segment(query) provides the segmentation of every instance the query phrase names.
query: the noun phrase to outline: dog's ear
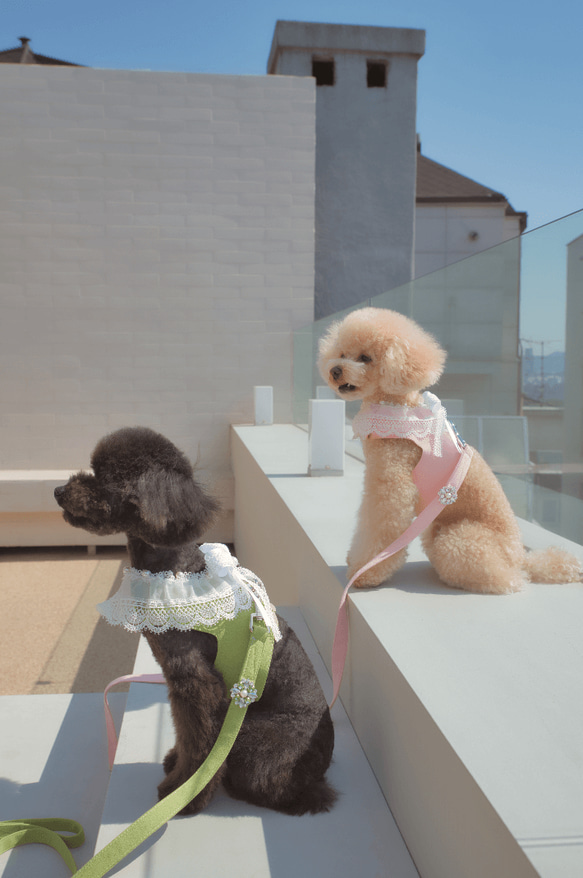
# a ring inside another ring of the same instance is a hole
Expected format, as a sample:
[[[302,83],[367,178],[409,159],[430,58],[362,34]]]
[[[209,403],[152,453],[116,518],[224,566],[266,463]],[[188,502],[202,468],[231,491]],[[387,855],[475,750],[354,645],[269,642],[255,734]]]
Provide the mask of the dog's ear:
[[[133,487],[131,501],[137,508],[139,521],[131,527],[132,534],[139,536],[151,545],[168,546],[176,546],[197,539],[208,529],[215,519],[220,508],[218,502],[203,489],[191,476],[175,470],[153,469],[141,475]]]
[[[386,347],[380,369],[382,385],[390,392],[408,392],[414,390],[422,390],[435,384],[441,376],[445,365],[446,354],[433,337],[419,327],[414,327],[417,331],[410,334],[409,338],[393,337]]]
[[[328,379],[328,368],[326,364],[329,359],[338,355],[335,349],[337,344],[338,339],[340,322],[336,321],[330,325],[325,334],[318,340],[318,359],[317,364],[321,375],[326,382]]]

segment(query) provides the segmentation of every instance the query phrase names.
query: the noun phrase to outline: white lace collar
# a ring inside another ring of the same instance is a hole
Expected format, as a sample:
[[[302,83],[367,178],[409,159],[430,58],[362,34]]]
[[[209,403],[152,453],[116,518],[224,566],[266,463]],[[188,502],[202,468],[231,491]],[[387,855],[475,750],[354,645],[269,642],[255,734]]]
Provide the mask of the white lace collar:
[[[222,621],[235,618],[240,612],[247,611],[253,606],[273,633],[276,640],[281,638],[276,614],[261,580],[250,571],[240,567],[225,545],[217,543],[205,543],[199,547],[205,557],[206,567],[201,573],[153,573],[133,568],[125,568],[119,591],[108,600],[98,605],[99,611],[111,625],[121,625],[131,631],[149,631],[160,633],[170,629],[189,630],[196,628],[210,629]]]
[[[352,426],[355,437],[365,438],[373,433],[382,438],[408,438],[414,440],[422,447],[426,447],[437,457],[441,456],[441,439],[447,423],[447,412],[438,397],[427,391],[423,393],[423,404],[416,407],[401,405],[365,403],[353,420]]]

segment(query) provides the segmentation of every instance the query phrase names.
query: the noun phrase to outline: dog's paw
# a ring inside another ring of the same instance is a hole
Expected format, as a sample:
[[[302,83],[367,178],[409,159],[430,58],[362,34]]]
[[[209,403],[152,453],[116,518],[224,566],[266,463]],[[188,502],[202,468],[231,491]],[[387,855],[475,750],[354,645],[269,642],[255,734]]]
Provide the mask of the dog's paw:
[[[380,583],[370,581],[366,574],[363,574],[354,581],[353,587],[358,588],[364,588],[375,587]]]
[[[188,780],[190,776],[180,776],[175,775],[167,776],[158,786],[158,797],[160,801],[172,793]],[[198,813],[204,809],[210,800],[213,791],[209,793],[206,789],[188,803],[179,813],[182,815],[193,815]]]
[[[179,813],[185,816],[198,814],[208,805],[221,781],[225,773],[226,767],[224,763],[208,783]],[[171,794],[192,777],[196,769],[191,766],[192,770],[177,770],[175,766],[173,771],[166,776],[158,786],[158,798],[161,800]],[[175,747],[167,755],[167,757],[174,754],[175,761],[177,761]]]
[[[459,589],[477,594],[490,595],[501,595],[512,594],[522,591],[525,585],[525,578],[521,571],[498,571],[494,576],[486,576],[483,571],[473,573],[469,570],[465,575],[453,577],[445,577],[440,572],[440,577],[445,584],[453,588]]]
[[[375,587],[379,585],[387,579],[389,575],[375,575],[375,568],[371,568],[371,569],[360,575],[353,584],[354,587],[359,588],[366,588]],[[348,579],[350,580],[358,570],[359,568],[355,567],[353,571],[348,570]]]
[[[315,814],[329,812],[334,805],[338,797],[338,793],[325,779],[321,779],[300,792],[293,800],[283,801],[277,802],[272,805],[274,809],[293,816],[300,816],[308,813]]]
[[[387,582],[393,575],[404,564],[404,558],[393,556],[385,561],[377,564],[360,574],[353,584],[357,588],[370,588],[375,587]],[[365,566],[366,560],[347,568],[348,581],[356,574],[361,567]]]
[[[170,774],[174,769],[176,765],[177,761],[177,752],[175,747],[172,747],[167,753],[163,761],[163,768],[166,775]]]
[[[525,576],[519,571],[502,578],[490,584],[484,589],[485,593],[497,594],[501,595],[521,592],[525,586]]]

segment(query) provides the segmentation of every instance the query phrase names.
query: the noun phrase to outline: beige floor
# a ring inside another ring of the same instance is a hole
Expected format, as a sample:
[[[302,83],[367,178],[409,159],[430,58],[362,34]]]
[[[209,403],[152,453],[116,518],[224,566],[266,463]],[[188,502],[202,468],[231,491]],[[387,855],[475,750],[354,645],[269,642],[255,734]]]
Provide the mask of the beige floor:
[[[0,694],[80,693],[101,691],[112,678],[132,672],[139,636],[121,629],[109,626],[96,610],[96,605],[118,589],[123,568],[127,563],[126,549],[119,547],[98,548],[96,556],[88,556],[86,548],[28,549],[0,549],[0,592],[2,625],[0,635]]]

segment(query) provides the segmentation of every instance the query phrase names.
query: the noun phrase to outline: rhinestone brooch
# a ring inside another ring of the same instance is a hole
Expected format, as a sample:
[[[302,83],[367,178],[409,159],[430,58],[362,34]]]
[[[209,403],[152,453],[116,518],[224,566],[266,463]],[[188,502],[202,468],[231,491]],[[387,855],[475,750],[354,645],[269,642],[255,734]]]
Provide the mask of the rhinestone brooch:
[[[237,706],[241,708],[245,708],[258,699],[257,691],[252,681],[243,678],[231,688],[230,693],[231,697]]]
[[[455,487],[448,485],[440,489],[438,493],[439,499],[443,506],[450,505],[456,502],[457,498],[457,491]]]

